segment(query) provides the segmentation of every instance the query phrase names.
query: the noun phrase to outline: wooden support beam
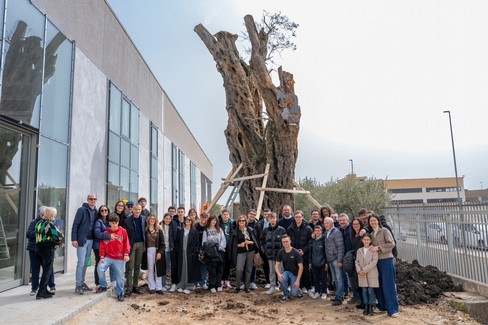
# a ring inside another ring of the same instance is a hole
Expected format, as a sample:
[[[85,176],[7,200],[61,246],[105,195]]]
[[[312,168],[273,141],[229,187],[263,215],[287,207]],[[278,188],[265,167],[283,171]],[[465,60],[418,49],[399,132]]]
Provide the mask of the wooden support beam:
[[[268,174],[264,173],[262,174],[258,174],[249,176],[239,177],[227,180],[227,179],[222,178],[222,180],[225,182],[223,183],[228,183],[235,182],[243,180],[248,180],[252,179],[261,178]]]
[[[228,182],[224,182],[221,186],[219,190],[205,211],[207,214],[220,198],[228,187],[230,183]],[[227,181],[236,177],[243,165],[242,162],[236,169],[235,171],[231,171],[227,177],[226,180]]]
[[[319,208],[320,210],[321,206],[310,194],[305,194],[306,196],[312,204],[313,204],[318,208]],[[293,179],[292,181],[295,187],[299,190],[304,190],[304,188],[297,182]]]
[[[261,191],[260,194],[257,207],[257,213],[256,213],[258,220],[260,217],[260,213],[261,211],[264,198],[265,191]],[[270,165],[271,164],[267,163],[265,169],[264,177],[263,179],[262,188],[266,188]]]
[[[282,193],[301,194],[310,194],[310,192],[309,191],[301,190],[294,190],[278,188],[270,188],[256,187],[256,190],[261,191],[277,192]]]

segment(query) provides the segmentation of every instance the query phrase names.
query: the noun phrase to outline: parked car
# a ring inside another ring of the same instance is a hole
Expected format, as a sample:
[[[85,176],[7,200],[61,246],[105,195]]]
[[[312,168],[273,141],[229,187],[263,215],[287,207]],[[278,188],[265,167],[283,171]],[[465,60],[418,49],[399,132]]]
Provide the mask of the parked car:
[[[431,223],[426,225],[426,238],[427,242],[433,242],[446,244],[447,242],[447,238],[446,227],[444,223]]]
[[[479,225],[473,224],[453,224],[454,245],[461,246],[464,240],[467,247],[482,249],[487,249],[488,239],[486,230],[486,226]]]

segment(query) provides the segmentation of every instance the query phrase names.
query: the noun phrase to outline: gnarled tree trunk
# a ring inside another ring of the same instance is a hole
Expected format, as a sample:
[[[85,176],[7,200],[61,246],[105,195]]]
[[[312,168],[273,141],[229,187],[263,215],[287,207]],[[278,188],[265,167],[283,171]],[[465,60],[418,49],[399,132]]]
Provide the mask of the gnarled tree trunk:
[[[194,29],[204,43],[216,62],[216,66],[223,78],[226,97],[226,107],[229,119],[225,134],[230,153],[229,157],[234,169],[241,163],[244,163],[239,176],[246,176],[263,173],[267,162],[270,166],[267,187],[276,188],[292,189],[298,151],[297,138],[299,129],[300,111],[294,89],[293,75],[278,68],[280,83],[278,87],[273,84],[266,65],[268,35],[262,30],[258,31],[252,15],[247,15],[244,19],[252,48],[251,57],[249,64],[242,60],[235,44],[238,36],[224,31],[211,35],[203,25],[199,24]],[[245,213],[257,205],[260,193],[254,188],[262,186],[262,178],[243,182],[240,192],[241,211]],[[266,192],[263,207],[269,207],[272,211],[279,212],[283,204],[293,204],[292,194],[271,192]],[[262,118],[265,109],[268,117],[267,122]]]

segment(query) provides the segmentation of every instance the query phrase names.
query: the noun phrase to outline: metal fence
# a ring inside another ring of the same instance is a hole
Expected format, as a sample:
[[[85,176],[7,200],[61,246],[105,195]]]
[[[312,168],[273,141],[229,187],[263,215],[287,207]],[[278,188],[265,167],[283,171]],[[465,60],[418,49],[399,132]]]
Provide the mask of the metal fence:
[[[432,265],[445,272],[488,284],[488,204],[463,204],[462,206],[454,204],[413,206],[405,207],[390,207],[384,210],[383,214],[390,220],[397,243],[399,258],[409,261],[416,260],[422,265]]]

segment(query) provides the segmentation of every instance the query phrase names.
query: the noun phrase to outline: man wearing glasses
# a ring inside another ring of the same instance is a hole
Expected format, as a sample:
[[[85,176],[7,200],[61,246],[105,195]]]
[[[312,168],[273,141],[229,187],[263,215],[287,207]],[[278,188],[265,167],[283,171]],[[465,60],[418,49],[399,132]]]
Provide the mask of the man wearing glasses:
[[[87,197],[87,203],[85,203],[77,210],[71,231],[72,244],[77,250],[76,282],[75,293],[79,295],[83,295],[85,291],[92,291],[85,282],[85,278],[87,265],[91,253],[93,241],[93,230],[97,215],[96,204],[97,198],[95,194],[89,194]]]

